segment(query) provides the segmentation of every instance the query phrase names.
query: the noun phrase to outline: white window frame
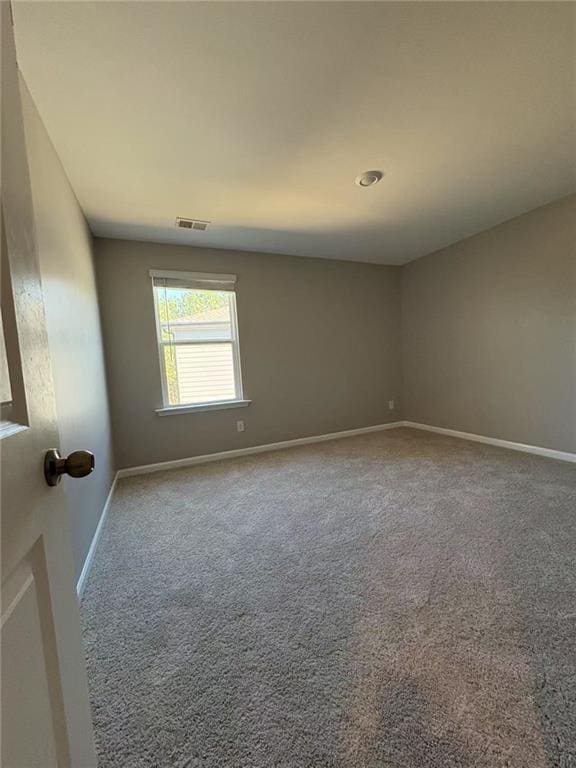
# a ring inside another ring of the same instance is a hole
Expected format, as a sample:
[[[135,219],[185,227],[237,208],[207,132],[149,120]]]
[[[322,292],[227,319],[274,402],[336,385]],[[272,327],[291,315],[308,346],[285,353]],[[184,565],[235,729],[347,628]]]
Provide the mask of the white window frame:
[[[235,289],[236,275],[190,272],[170,270],[149,270],[152,287],[158,355],[162,390],[163,407],[155,410],[160,415],[242,407],[249,405],[251,401],[244,399],[238,327],[236,295]],[[163,340],[157,296],[154,284],[155,279],[164,279],[177,280],[190,289],[224,291],[230,294],[230,310],[232,339],[220,340],[188,340],[178,342],[178,346],[193,344],[231,344],[235,390],[235,398],[227,400],[171,405],[169,399],[169,392],[166,374],[164,350],[170,343]]]

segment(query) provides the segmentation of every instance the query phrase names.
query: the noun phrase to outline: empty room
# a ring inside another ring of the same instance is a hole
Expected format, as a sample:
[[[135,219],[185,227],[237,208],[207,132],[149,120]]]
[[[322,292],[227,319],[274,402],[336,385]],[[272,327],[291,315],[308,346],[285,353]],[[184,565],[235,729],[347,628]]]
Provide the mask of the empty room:
[[[576,2],[420,2],[0,0],[2,49],[1,282],[1,767],[18,768],[576,768]]]

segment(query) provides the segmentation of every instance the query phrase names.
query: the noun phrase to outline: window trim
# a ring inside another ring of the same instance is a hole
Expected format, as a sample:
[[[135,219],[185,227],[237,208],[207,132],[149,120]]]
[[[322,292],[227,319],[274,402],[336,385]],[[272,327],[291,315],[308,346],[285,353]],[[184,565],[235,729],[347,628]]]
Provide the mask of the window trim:
[[[170,270],[166,271],[150,269],[149,273],[152,288],[158,359],[162,392],[162,407],[155,410],[157,414],[162,415],[207,410],[241,407],[250,403],[244,396],[238,327],[236,294],[235,289],[236,275],[225,274],[199,273]],[[164,279],[181,280],[183,287],[188,287],[193,290],[201,290],[224,291],[230,295],[231,339],[210,341],[184,341],[172,346],[192,344],[207,344],[222,343],[231,344],[235,394],[234,399],[219,401],[208,401],[200,403],[181,403],[177,405],[170,404],[164,357],[164,347],[172,344],[162,339],[158,301],[154,283],[155,279]]]
[[[169,406],[156,409],[156,413],[161,416],[189,413],[218,410],[235,409],[249,406],[252,401],[243,399],[239,400],[216,401],[207,403],[176,406]]]

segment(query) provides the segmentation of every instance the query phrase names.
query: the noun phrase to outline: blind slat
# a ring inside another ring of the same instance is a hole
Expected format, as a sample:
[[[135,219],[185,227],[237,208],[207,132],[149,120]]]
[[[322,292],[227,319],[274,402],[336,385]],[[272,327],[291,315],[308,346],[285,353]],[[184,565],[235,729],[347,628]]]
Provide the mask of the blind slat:
[[[236,283],[236,275],[226,274],[196,273],[150,270],[149,273],[155,287],[199,289],[223,291],[234,291]]]

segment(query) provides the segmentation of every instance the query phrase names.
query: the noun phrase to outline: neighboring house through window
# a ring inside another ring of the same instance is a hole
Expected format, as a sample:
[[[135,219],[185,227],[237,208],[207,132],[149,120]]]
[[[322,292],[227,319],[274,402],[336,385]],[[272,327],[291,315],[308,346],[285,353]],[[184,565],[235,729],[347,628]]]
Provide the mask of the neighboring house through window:
[[[239,403],[244,404],[241,377],[235,290],[236,276],[230,275],[151,270],[161,371],[164,409]]]

